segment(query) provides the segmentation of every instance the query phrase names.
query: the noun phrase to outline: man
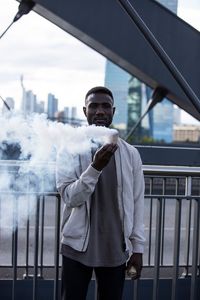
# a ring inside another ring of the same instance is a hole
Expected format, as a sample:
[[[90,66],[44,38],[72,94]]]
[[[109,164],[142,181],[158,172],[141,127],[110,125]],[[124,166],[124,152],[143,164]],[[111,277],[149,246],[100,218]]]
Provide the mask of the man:
[[[81,300],[86,299],[87,290],[93,270],[95,274],[98,288],[98,300],[118,300],[122,299],[123,288],[126,268],[130,269],[132,265],[136,270],[136,279],[140,277],[142,266],[142,256],[144,245],[143,214],[144,190],[144,181],[141,160],[138,152],[134,147],[119,139],[117,144],[111,143],[100,147],[97,151],[74,157],[74,168],[67,170],[64,165],[61,154],[58,158],[57,173],[57,186],[64,203],[62,230],[61,252],[63,257],[62,276],[62,300]],[[85,98],[85,106],[83,110],[89,125],[104,126],[108,128],[111,124],[115,110],[112,92],[105,87],[95,87],[88,91]]]

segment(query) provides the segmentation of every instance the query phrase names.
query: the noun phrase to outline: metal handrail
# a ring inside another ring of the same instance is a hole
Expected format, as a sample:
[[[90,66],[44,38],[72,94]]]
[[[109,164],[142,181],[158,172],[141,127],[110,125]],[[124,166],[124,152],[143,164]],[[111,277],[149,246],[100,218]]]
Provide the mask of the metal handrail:
[[[144,166],[143,164],[143,170],[145,174],[150,173],[161,173],[161,174],[166,173],[175,174],[173,175],[182,174],[200,174],[200,167],[186,166],[177,166],[155,165],[149,165],[145,164]],[[0,160],[0,168],[1,166],[14,167],[20,167],[26,165],[31,165],[30,161],[26,160]],[[45,165],[46,167],[50,167],[52,171],[55,169],[56,163],[55,161],[41,162],[43,161],[39,162],[35,165],[39,167]]]
[[[143,168],[147,190],[145,194],[146,218],[145,216],[146,225],[145,229],[147,238],[146,248],[144,258],[144,270],[150,269],[153,282],[153,291],[155,300],[157,296],[156,292],[159,284],[161,268],[172,268],[173,272],[171,279],[173,283],[172,286],[172,300],[175,297],[178,284],[179,274],[181,268],[183,276],[191,276],[191,297],[194,297],[196,286],[198,279],[198,272],[199,230],[199,224],[200,188],[200,168],[191,167],[169,166],[160,166],[144,165]],[[25,273],[24,279],[28,278],[33,280],[33,299],[36,300],[39,287],[38,279],[45,279],[45,272],[41,272],[41,270],[49,269],[53,270],[54,294],[54,300],[59,299],[59,273],[60,265],[59,246],[60,216],[62,207],[59,195],[56,191],[50,192],[41,191],[31,192],[26,189],[26,191],[13,192],[5,191],[1,191],[2,200],[0,197],[0,215],[1,213],[1,204],[3,199],[8,199],[7,195],[15,195],[16,199],[20,196],[35,196],[37,209],[34,210],[34,223],[27,222],[23,227],[16,227],[16,229],[12,234],[12,251],[11,255],[12,259],[11,264],[1,265],[0,268],[11,268],[13,277],[12,286],[12,300],[16,300],[17,280],[17,276],[18,270],[23,269]],[[48,258],[48,263],[45,264],[45,241],[51,240],[51,235],[55,237],[52,240],[54,244],[52,251],[53,257]],[[175,219],[174,225],[166,221],[168,205],[172,205],[174,212],[171,217]],[[18,240],[22,231],[27,241],[25,244],[25,250],[19,250]],[[45,215],[49,215],[49,211],[55,216],[49,219],[54,220],[50,225],[51,229],[45,228]],[[8,163],[11,168],[27,163],[28,162],[10,161],[4,161],[3,167]],[[25,265],[18,262],[19,251],[30,252],[25,254]],[[173,248],[166,260],[166,256],[165,247],[169,243]],[[30,251],[29,246],[31,242],[31,231],[34,235],[34,248]],[[181,221],[182,216],[188,220],[182,229]],[[47,211],[50,200],[51,199],[54,209]],[[16,200],[15,206],[15,212],[19,214],[19,207]],[[55,162],[50,163],[53,171],[55,167]],[[172,194],[169,193],[169,187],[174,189]],[[184,240],[184,249],[180,247]],[[192,192],[195,185],[195,194]],[[31,256],[33,256],[33,262],[31,262]],[[172,227],[168,230],[167,225]],[[180,261],[180,251],[182,256]]]

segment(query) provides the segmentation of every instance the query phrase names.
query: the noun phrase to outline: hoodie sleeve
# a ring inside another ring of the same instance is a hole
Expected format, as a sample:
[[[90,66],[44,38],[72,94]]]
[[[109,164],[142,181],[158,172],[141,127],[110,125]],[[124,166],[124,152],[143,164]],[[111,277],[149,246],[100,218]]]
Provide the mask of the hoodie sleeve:
[[[56,185],[59,192],[66,206],[73,208],[74,207],[79,206],[86,202],[90,197],[94,190],[99,177],[101,173],[95,169],[89,164],[86,170],[85,169],[82,173],[80,159],[82,158],[78,155],[74,156],[63,151],[58,153],[57,157],[56,166]]]

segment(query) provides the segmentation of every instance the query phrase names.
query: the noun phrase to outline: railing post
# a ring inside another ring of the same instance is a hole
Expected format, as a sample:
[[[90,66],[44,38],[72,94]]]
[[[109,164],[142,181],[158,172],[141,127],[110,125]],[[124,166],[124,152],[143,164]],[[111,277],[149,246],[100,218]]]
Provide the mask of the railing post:
[[[40,278],[44,277],[43,276],[43,261],[44,239],[44,217],[45,207],[44,194],[43,196],[42,194],[40,203],[41,205],[41,218],[40,235],[40,241],[41,239],[40,246]]]
[[[188,265],[189,267],[190,251],[190,247],[191,231],[190,233],[191,225],[192,205],[192,201],[190,200],[188,200],[188,216],[186,220],[186,234],[185,239],[186,243],[185,252],[185,262],[186,264],[184,272],[184,276],[188,276],[189,274],[189,270]],[[191,176],[187,176],[186,179],[185,196],[186,196],[190,197],[192,192],[192,180]]]
[[[17,277],[17,258],[18,234],[18,197],[11,197],[11,198],[13,202],[13,219],[12,238],[12,261],[13,273],[12,292],[12,300],[15,300],[15,293]]]
[[[162,230],[161,231],[161,249],[160,264],[163,265],[164,257],[164,245],[165,229],[165,215],[166,201],[164,197],[163,199],[162,209],[161,226]],[[163,196],[166,194],[166,178],[163,178],[162,192]]]
[[[61,198],[59,194],[56,197],[56,204],[55,223],[55,239],[54,264],[54,298],[52,299],[57,300],[59,299],[58,279],[59,281],[59,257],[60,239],[60,214],[61,202]]]
[[[148,264],[150,267],[151,263],[151,256],[152,240],[152,221],[153,205],[153,200],[151,196],[150,201],[150,209],[149,216],[150,214],[149,223],[149,240],[148,255]],[[151,177],[150,179],[150,192],[149,190],[150,195],[152,195],[152,191],[153,181]]]
[[[28,279],[29,273],[29,245],[30,229],[30,222],[29,217],[30,203],[30,199],[28,196],[27,202],[28,200],[27,210],[27,214],[28,218],[27,216],[26,227],[26,231],[25,246],[26,250],[25,251],[25,274],[23,276],[24,279]]]
[[[193,242],[192,261],[192,268],[191,285],[190,300],[198,300],[197,297],[197,278],[198,266],[197,268],[198,263],[199,247],[199,243],[200,225],[200,200],[196,199],[193,200],[194,206],[194,216],[193,235]]]
[[[159,279],[160,263],[160,259],[161,241],[161,231],[162,213],[162,201],[163,199],[161,197],[157,199],[157,203],[156,222],[156,228],[155,235],[156,233],[155,250],[155,260],[154,264],[155,266],[154,270],[153,289],[153,300],[157,300],[158,299],[159,283]]]
[[[36,197],[36,208],[35,225],[35,237],[34,254],[34,266],[33,283],[33,300],[37,300],[37,292],[38,274],[38,262],[39,238],[39,215],[40,205],[39,200],[40,202],[40,197],[38,194]]]
[[[180,199],[176,199],[176,207],[175,220],[175,224],[174,245],[173,264],[173,269],[172,288],[172,293],[171,300],[176,300],[177,298],[177,285],[179,274],[179,264],[180,246],[180,237],[181,231],[180,233],[181,227],[181,216],[182,200]]]

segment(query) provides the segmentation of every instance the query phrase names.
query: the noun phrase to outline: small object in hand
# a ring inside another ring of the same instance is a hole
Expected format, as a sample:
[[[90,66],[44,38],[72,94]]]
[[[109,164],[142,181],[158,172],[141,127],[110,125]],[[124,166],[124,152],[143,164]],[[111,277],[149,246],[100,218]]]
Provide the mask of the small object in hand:
[[[117,144],[119,135],[120,134],[116,131],[118,130],[111,130],[113,131],[111,135],[109,137],[109,142],[115,144]]]
[[[131,279],[135,279],[137,276],[137,272],[134,266],[132,266],[127,270],[127,274]]]

